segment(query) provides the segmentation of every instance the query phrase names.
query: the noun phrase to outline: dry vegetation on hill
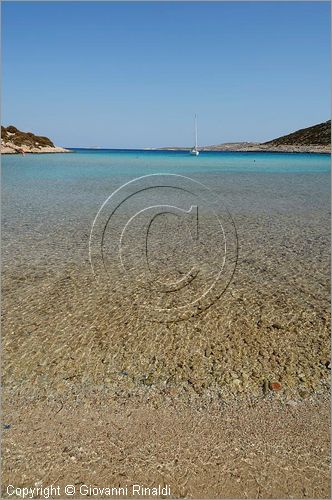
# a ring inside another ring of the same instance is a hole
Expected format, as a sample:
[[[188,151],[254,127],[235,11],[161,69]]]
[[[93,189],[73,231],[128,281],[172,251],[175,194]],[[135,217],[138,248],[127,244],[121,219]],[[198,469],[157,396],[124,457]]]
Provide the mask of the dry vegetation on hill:
[[[7,127],[1,126],[1,153],[6,153],[10,154],[17,153],[41,153],[62,152],[66,152],[69,150],[55,146],[53,142],[48,138],[44,136],[40,136],[36,135],[31,132],[24,132],[11,125]]]

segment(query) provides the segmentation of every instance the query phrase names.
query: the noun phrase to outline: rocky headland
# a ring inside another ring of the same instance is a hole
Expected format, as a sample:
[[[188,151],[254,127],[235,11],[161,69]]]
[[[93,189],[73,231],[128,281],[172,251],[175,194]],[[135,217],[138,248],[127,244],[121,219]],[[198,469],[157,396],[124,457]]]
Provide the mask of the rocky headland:
[[[331,120],[307,128],[301,129],[287,135],[263,143],[257,142],[242,142],[224,143],[215,145],[203,146],[199,147],[199,151],[210,151],[251,152],[275,152],[298,153],[320,153],[331,154]],[[192,148],[170,147],[161,149],[169,150],[188,150]]]
[[[42,136],[38,136],[30,132],[24,132],[17,129],[16,127],[12,126],[5,127],[1,126],[1,154],[14,154],[37,153],[59,153],[70,152],[70,150],[61,147],[55,146],[49,138]]]

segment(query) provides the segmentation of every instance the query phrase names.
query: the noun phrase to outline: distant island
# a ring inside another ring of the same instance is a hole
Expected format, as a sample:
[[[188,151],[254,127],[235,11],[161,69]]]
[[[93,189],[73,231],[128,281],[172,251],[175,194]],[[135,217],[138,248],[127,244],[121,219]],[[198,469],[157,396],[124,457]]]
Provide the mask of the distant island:
[[[1,126],[1,154],[10,154],[41,153],[59,153],[70,152],[69,150],[55,146],[49,138],[42,136],[38,136],[30,132],[23,132],[12,126],[5,127]]]
[[[314,153],[331,153],[331,120],[306,128],[302,129],[281,137],[263,143],[245,142],[226,143],[208,146],[203,146],[198,149],[201,151],[229,151],[237,152],[241,151],[246,152],[278,152],[301,153],[309,152]],[[182,147],[166,147],[159,149],[166,150],[189,150],[190,148]]]

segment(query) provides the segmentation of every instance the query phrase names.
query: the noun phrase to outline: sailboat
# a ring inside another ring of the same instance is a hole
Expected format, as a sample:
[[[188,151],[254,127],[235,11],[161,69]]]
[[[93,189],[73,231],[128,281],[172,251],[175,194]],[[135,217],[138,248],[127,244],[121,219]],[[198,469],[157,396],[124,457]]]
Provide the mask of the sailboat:
[[[195,113],[195,145],[193,149],[192,149],[190,153],[193,155],[197,156],[199,155],[197,139],[197,116]]]

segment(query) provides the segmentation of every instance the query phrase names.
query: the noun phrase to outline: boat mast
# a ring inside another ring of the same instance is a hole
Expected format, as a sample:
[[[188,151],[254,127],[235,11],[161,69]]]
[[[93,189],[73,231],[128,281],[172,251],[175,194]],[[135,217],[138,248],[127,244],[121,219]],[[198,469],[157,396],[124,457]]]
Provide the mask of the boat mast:
[[[197,116],[195,113],[195,149],[196,151],[198,146],[197,135]]]

